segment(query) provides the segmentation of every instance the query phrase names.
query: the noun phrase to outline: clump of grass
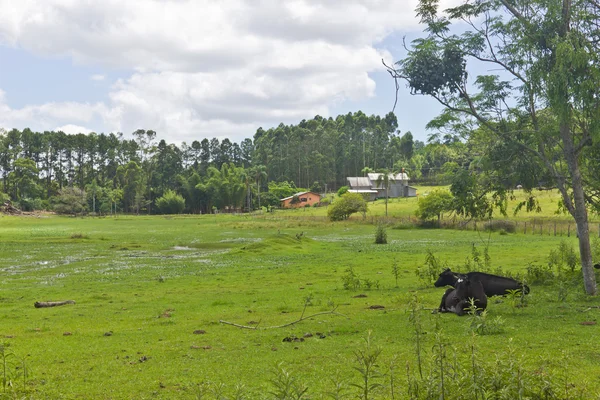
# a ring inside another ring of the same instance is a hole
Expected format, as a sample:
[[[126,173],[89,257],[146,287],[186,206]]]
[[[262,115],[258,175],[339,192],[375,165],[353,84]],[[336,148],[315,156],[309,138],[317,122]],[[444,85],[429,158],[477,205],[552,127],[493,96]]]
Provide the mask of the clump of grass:
[[[26,393],[27,387],[27,381],[29,369],[25,362],[25,360],[20,358],[13,352],[9,350],[10,343],[0,343],[0,377],[2,384],[2,394],[0,398],[19,398],[19,394]]]
[[[81,233],[74,233],[69,237],[72,239],[89,239],[89,236],[85,234]]]

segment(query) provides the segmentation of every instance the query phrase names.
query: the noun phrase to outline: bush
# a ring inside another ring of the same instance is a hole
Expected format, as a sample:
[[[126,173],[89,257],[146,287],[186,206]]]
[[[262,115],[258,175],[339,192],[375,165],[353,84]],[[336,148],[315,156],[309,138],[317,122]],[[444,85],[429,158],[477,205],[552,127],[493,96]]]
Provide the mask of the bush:
[[[452,211],[453,199],[453,195],[445,190],[437,189],[432,191],[426,196],[418,198],[418,208],[416,212],[416,216],[423,221],[431,220],[435,218],[439,222],[443,213]]]
[[[156,200],[156,205],[159,210],[161,214],[178,214],[182,213],[185,208],[185,201],[183,197],[175,192],[171,190],[167,190],[164,195]]]
[[[82,214],[87,211],[87,200],[85,191],[74,187],[65,187],[59,191],[59,195],[55,198],[54,211],[59,214],[69,214],[71,215]]]
[[[509,233],[516,233],[516,225],[514,221],[504,220],[490,220],[484,224],[484,230],[488,231],[497,232],[497,231],[501,233],[504,232],[504,234]]]
[[[382,224],[378,224],[375,235],[375,243],[378,244],[387,244],[387,234],[385,226]]]
[[[348,192],[350,188],[347,186],[343,186],[339,188],[337,192],[337,195],[341,197],[342,196]]]
[[[363,218],[367,211],[367,204],[364,198],[359,193],[346,193],[335,201],[327,210],[328,218],[332,221],[338,221],[347,219],[352,214],[359,212],[363,213]]]
[[[17,207],[23,211],[29,212],[43,209],[43,203],[41,199],[39,198],[34,199],[28,198],[23,198],[19,200]]]

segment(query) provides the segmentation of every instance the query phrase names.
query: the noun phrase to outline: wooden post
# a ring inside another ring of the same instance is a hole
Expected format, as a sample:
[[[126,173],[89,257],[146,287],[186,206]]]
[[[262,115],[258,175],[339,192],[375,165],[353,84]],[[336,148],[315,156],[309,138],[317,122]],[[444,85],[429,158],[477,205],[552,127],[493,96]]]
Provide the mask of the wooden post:
[[[556,226],[556,220],[554,223],[554,236],[556,236],[556,232],[557,232],[556,228],[557,224]]]
[[[532,234],[535,234],[535,218],[532,223]]]
[[[570,222],[568,225],[568,231],[567,236],[570,237]]]
[[[543,221],[541,221],[540,226],[540,235],[543,235]]]
[[[526,234],[527,230],[527,223],[525,220],[524,225],[524,234]]]

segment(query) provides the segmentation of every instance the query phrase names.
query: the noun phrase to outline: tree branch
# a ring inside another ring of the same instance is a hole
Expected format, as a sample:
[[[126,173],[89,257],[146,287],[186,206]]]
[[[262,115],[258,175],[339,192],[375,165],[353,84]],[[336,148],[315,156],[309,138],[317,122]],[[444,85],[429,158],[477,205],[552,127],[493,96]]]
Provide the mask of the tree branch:
[[[297,320],[281,325],[273,326],[269,326],[260,328],[257,326],[250,326],[238,324],[222,320],[218,320],[222,324],[229,325],[237,327],[243,329],[257,330],[262,329],[266,330],[267,329],[274,329],[281,328],[293,325],[302,321],[308,319],[321,315],[335,315],[344,317],[349,318],[344,315],[340,313],[336,312],[337,306],[335,308],[329,311],[316,313],[305,317],[303,316]]]

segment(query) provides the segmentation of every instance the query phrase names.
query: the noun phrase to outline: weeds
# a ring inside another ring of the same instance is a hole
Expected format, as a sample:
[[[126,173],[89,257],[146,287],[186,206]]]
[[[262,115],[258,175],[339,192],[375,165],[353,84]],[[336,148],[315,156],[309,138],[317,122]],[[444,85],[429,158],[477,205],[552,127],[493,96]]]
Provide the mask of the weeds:
[[[485,335],[501,333],[503,330],[504,320],[499,315],[492,319],[488,316],[487,310],[482,310],[475,305],[474,299],[470,299],[470,304],[468,308],[469,328],[472,334]]]
[[[395,258],[392,267],[392,273],[395,279],[395,287],[398,288],[398,282],[400,275],[400,269],[396,260]]]
[[[277,399],[286,400],[290,399],[297,400],[303,399],[308,390],[306,386],[300,382],[296,376],[285,368],[282,362],[280,362],[273,373],[274,377],[269,381],[273,387],[273,391],[269,392],[271,394]]]
[[[8,349],[11,344],[5,343],[0,343],[0,370],[2,382],[2,397],[6,396],[10,394],[13,397],[21,393],[25,393],[28,375],[28,371],[29,371],[24,359],[20,358],[14,353]]]
[[[379,366],[377,363],[379,356],[381,355],[382,349],[371,344],[371,331],[369,331],[365,340],[365,346],[363,349],[354,351],[357,365],[358,366],[352,367],[359,372],[361,379],[360,383],[351,383],[351,385],[359,389],[359,393],[358,397],[363,400],[367,400],[371,398],[371,393],[384,387],[379,381],[384,377],[379,371]]]
[[[346,274],[342,276],[342,280],[344,289],[349,290],[356,290],[360,288],[361,287],[361,283],[360,279],[353,269],[353,267],[348,267],[345,271]]]
[[[425,286],[430,286],[436,281],[440,274],[447,266],[447,264],[442,262],[440,259],[435,257],[434,253],[428,248],[425,261],[425,265],[417,267],[416,274],[420,282]]]

